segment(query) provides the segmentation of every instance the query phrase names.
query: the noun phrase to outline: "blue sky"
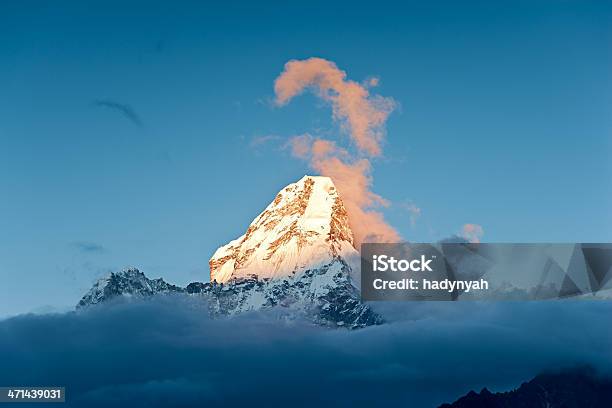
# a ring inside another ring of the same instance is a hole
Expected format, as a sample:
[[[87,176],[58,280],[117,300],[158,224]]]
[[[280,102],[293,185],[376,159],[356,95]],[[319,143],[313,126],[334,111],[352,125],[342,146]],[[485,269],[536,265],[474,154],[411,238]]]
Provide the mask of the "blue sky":
[[[388,120],[384,156],[373,161],[374,190],[392,203],[384,215],[406,240],[431,241],[457,233],[464,223],[481,224],[489,242],[612,241],[611,193],[612,71],[612,6],[609,2],[561,1],[495,2],[490,4],[443,2],[409,2],[401,6],[384,2],[373,4],[309,2],[309,7],[288,6],[281,3],[233,3],[226,6],[182,3],[66,2],[59,4],[23,1],[0,6],[0,316],[46,307],[73,306],[96,277],[127,265],[138,266],[149,275],[180,284],[208,278],[208,258],[218,246],[238,236],[283,186],[312,171],[282,148],[284,138],[310,131],[346,143],[347,137],[331,119],[329,106],[305,93],[283,108],[273,107],[273,83],[288,60],[318,56],[335,62],[352,80],[361,81],[373,75],[382,80],[375,92],[395,99],[401,107]],[[141,125],[96,101],[111,101],[131,106]],[[421,216],[411,225],[407,202],[421,207]],[[268,143],[253,146],[256,137],[275,135]]]

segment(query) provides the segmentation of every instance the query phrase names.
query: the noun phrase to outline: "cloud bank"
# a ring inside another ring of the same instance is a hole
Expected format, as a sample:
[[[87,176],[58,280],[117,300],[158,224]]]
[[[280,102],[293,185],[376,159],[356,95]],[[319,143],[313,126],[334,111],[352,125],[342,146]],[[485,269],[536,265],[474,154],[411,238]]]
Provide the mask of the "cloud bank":
[[[377,304],[392,323],[356,331],[320,329],[299,321],[284,322],[269,314],[253,313],[230,319],[211,320],[205,316],[203,304],[193,299],[163,297],[150,302],[116,303],[78,313],[39,316],[28,315],[0,321],[0,350],[3,356],[0,384],[29,385],[55,384],[67,386],[68,407],[104,407],[111,406],[150,407],[252,406],[262,401],[268,406],[357,405],[431,407],[452,400],[470,390],[487,386],[495,390],[512,388],[543,370],[586,363],[605,371],[612,367],[612,334],[608,322],[612,307],[608,302],[478,303],[432,303]]]
[[[274,86],[277,106],[282,106],[306,90],[311,90],[319,97],[331,105],[334,120],[338,121],[347,132],[355,146],[356,153],[352,154],[346,149],[337,146],[335,142],[314,137],[307,134],[294,137],[289,141],[293,156],[309,161],[311,167],[321,174],[332,178],[342,197],[346,208],[357,245],[363,242],[394,242],[400,239],[398,232],[386,222],[382,214],[375,208],[388,205],[386,200],[371,191],[372,182],[370,158],[380,156],[382,152],[382,144],[385,133],[384,126],[389,115],[397,105],[393,99],[371,94],[368,88],[378,86],[378,78],[370,78],[364,85],[347,79],[347,75],[332,62],[321,58],[310,58],[305,60],[292,60],[287,63],[284,70],[276,80]]]

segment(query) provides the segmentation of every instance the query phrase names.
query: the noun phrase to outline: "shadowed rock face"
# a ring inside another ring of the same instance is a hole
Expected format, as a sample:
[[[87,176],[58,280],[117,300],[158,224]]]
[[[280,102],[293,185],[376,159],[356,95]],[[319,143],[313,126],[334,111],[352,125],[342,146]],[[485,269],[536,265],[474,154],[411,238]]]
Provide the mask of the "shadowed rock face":
[[[522,384],[519,388],[508,392],[498,393],[492,393],[485,388],[479,393],[472,391],[451,404],[443,404],[438,408],[586,408],[599,408],[612,407],[612,379],[600,377],[589,369],[578,369],[569,372],[539,375],[530,381]]]

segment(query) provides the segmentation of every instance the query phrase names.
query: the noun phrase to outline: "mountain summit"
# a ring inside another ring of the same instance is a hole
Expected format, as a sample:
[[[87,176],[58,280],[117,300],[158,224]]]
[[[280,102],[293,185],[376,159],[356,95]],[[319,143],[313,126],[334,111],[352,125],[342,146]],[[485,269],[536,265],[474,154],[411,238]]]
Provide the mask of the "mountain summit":
[[[353,245],[353,235],[348,222],[348,215],[341,199],[331,179],[327,177],[304,176],[301,180],[286,187],[277,194],[275,198],[260,215],[255,218],[244,235],[219,248],[210,259],[210,280],[221,283],[238,278],[256,277],[260,279],[280,279],[290,277],[299,278],[306,270],[320,267],[327,264],[334,259],[342,259],[356,270],[360,256]]]
[[[146,298],[157,294],[168,293],[179,293],[184,291],[184,289],[166,282],[162,278],[154,279],[149,279],[140,271],[136,268],[127,268],[119,272],[112,272],[107,276],[98,280],[88,292],[83,297],[76,307],[79,308],[103,302],[118,296],[141,298]]]
[[[144,298],[159,294],[176,294],[203,298],[207,303],[211,316],[230,315],[255,310],[276,309],[286,318],[301,317],[323,326],[357,328],[383,323],[382,319],[359,299],[358,284],[360,255],[354,247],[352,233],[348,223],[348,216],[341,199],[330,178],[306,176],[282,190],[271,203],[251,224],[244,235],[217,250],[210,260],[210,283],[194,282],[183,288],[168,284],[161,279],[151,280],[134,268],[99,280],[83,298],[77,307],[82,308],[114,298]]]

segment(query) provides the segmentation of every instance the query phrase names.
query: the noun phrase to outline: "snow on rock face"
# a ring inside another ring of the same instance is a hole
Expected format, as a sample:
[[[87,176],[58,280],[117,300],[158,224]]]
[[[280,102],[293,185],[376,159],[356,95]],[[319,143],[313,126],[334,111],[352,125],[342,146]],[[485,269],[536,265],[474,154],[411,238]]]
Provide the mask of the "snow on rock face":
[[[219,248],[210,259],[210,280],[221,283],[236,279],[254,277],[258,279],[281,279],[289,277],[300,277],[306,270],[314,269],[330,263],[333,259],[342,259],[350,266],[352,271],[358,271],[359,254],[353,246],[353,236],[348,223],[348,216],[341,199],[331,179],[327,177],[304,176],[301,180],[285,187],[259,216],[255,218],[244,235]]]
[[[184,291],[184,289],[166,282],[162,278],[154,279],[149,279],[140,271],[136,268],[127,268],[119,272],[113,272],[106,277],[98,280],[88,292],[83,297],[78,304],[76,308],[81,308],[87,306],[103,302],[116,297],[122,296],[127,297],[145,298],[160,293],[179,293]]]
[[[319,325],[354,329],[383,323],[382,318],[359,300],[359,254],[353,246],[353,236],[348,223],[348,215],[332,181],[326,177],[306,176],[282,190],[273,201],[251,224],[243,236],[218,249],[210,260],[210,283],[193,282],[184,288],[168,284],[161,279],[150,280],[136,268],[112,274],[96,283],[81,300],[76,308],[83,308],[118,297],[133,299],[146,299],[160,294],[179,293],[205,300],[211,316],[229,316],[252,310],[275,310],[284,318],[303,317]]]
[[[258,280],[254,278],[233,279],[226,283],[208,283],[194,282],[183,288],[169,284],[161,279],[150,279],[137,269],[133,268],[110,274],[105,278],[99,280],[75,307],[79,310],[100,305],[112,300],[141,301],[171,294],[201,299],[211,317],[232,316],[245,312],[259,310],[273,310],[278,317],[284,320],[291,320],[301,318],[322,326],[355,329],[383,323],[382,318],[371,310],[369,306],[361,303],[349,276],[348,267],[343,261],[335,259],[329,264],[316,269],[307,270],[299,277],[276,280]]]

